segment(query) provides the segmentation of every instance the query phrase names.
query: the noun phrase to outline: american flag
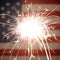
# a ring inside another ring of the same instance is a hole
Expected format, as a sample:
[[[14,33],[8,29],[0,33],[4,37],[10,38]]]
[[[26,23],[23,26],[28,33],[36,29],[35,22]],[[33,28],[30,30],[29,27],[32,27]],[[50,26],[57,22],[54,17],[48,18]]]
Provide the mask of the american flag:
[[[28,5],[32,3],[32,5],[31,9],[38,13],[41,12],[39,13],[44,12],[45,12],[45,9],[47,13],[51,12],[50,14],[48,15],[56,15],[54,16],[60,17],[60,4],[60,0],[0,0],[0,14],[8,14],[12,16],[17,16],[17,12],[20,13],[21,11],[26,12],[28,11],[26,7],[27,7],[27,3]],[[28,51],[24,48],[26,47],[24,46],[19,50],[18,50],[18,47],[14,47],[14,48],[13,50],[12,47],[13,47],[15,43],[14,42],[10,42],[11,40],[14,36],[12,36],[9,40],[9,36],[5,37],[2,41],[3,35],[4,35],[10,31],[10,27],[4,24],[0,24],[0,58],[2,58],[2,60],[7,60],[11,59],[12,60],[16,60],[15,58],[17,54],[18,51],[20,51],[19,52],[17,60],[27,60],[29,59],[28,55]],[[49,26],[52,27],[52,26],[55,27],[53,31],[53,32],[55,35],[57,39],[57,40],[52,36],[46,39],[50,40],[52,41],[48,41],[49,45],[54,51],[55,52],[51,51],[52,60],[60,60],[60,18],[57,18],[57,21],[56,22],[58,23],[52,24]],[[46,59],[46,55],[43,49],[42,53],[39,49],[35,49],[37,50],[34,50],[33,54],[36,56],[35,59],[31,59],[34,60],[39,60],[39,58],[42,60],[48,60]],[[1,16],[0,17],[0,22],[6,23],[10,24],[8,23],[14,23],[14,20],[12,19],[8,16],[3,15]],[[49,18],[53,20],[52,22],[56,20],[55,18],[53,17]],[[13,53],[11,55],[11,50],[10,52],[11,48],[12,50]],[[36,52],[38,51],[39,55],[38,57],[38,54]],[[56,9],[52,12],[51,11],[54,9]],[[3,54],[3,59],[2,57]]]

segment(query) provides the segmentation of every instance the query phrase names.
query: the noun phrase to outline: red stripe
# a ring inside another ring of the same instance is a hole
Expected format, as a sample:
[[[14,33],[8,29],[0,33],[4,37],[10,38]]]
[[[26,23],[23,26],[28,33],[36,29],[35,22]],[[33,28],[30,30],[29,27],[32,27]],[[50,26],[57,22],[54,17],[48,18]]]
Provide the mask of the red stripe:
[[[60,4],[60,0],[35,0],[37,1],[33,0],[25,0],[27,1],[23,0],[22,0],[22,4],[31,4],[29,3],[36,4]]]
[[[47,37],[47,39],[46,39],[48,43],[55,43],[53,42],[57,43],[60,43],[60,36],[56,36],[55,38],[53,37]]]
[[[47,26],[52,30],[59,29],[60,31],[60,24],[51,24]]]
[[[43,42],[54,43],[60,43],[60,36],[52,37],[54,36],[50,37],[47,37],[47,39],[42,41],[45,41]],[[41,40],[40,39],[40,41],[41,41]]]
[[[45,56],[46,55],[45,50],[42,50],[42,51],[38,49],[34,50],[33,51],[33,55],[36,56]],[[60,56],[60,49],[55,49],[54,52],[50,50],[51,56]],[[49,54],[49,53],[48,52],[48,54]]]
[[[51,11],[33,11],[33,9],[31,13],[30,11],[31,15],[33,12],[35,12],[35,14],[38,14],[38,12],[40,16],[43,12],[43,15],[41,16],[49,16],[53,15],[58,16],[60,17],[60,11],[58,11],[54,10],[53,12]],[[21,12],[25,15],[29,14],[28,13],[27,11],[26,11]]]
[[[9,51],[11,50],[7,49],[6,48],[5,53],[4,50],[5,49],[0,49],[0,55],[1,57],[3,53],[4,52],[4,55],[3,56],[10,56],[12,52],[12,56],[16,56],[17,54],[18,53],[18,56],[30,56],[31,54],[31,50],[28,54],[28,50],[22,49],[20,50],[16,49],[12,50],[10,54]],[[32,50],[33,55],[36,56],[45,56],[46,55],[45,50],[42,50],[42,51],[38,49],[34,49],[36,50]],[[50,49],[50,51],[52,56],[60,56],[60,49],[55,49],[53,53]],[[19,54],[18,52],[19,51]]]

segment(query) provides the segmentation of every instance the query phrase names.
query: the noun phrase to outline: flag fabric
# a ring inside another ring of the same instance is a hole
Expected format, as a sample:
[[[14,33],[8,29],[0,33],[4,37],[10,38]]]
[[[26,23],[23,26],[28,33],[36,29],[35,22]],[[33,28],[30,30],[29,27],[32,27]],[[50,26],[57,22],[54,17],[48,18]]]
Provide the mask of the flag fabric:
[[[34,9],[34,12],[39,13],[45,12],[46,10],[46,14],[45,15],[50,12],[52,12],[48,15],[53,15],[53,16],[49,18],[53,21],[49,23],[52,23],[52,24],[48,26],[50,27],[55,27],[54,30],[51,28],[51,29],[55,35],[56,36],[56,40],[53,36],[47,38],[48,42],[48,43],[51,49],[52,47],[53,51],[51,51],[52,60],[60,60],[60,0],[0,0],[0,14],[8,14],[12,16],[17,16],[17,11],[19,14],[20,11],[24,11],[22,12],[27,13],[28,9],[26,8],[28,4],[29,6],[32,2],[32,5],[31,10],[33,11]],[[9,27],[10,29],[10,27],[6,25],[5,24],[6,23],[12,23],[13,22],[14,24],[14,20],[12,19],[8,16],[3,15],[1,16],[0,17],[0,22],[3,22],[4,24],[1,23],[0,24],[0,43],[1,41],[0,46],[0,58],[2,58],[2,60],[10,60],[8,59],[12,60],[16,60],[15,56],[16,58],[16,54],[18,56],[17,60],[28,60],[29,59],[28,54],[28,52],[26,48],[27,45],[23,45],[23,48],[22,46],[20,50],[17,44],[14,48],[13,45],[14,47],[15,43],[14,42],[10,42],[11,40],[14,36],[11,36],[10,40],[8,35],[7,37],[5,37],[2,41],[3,35],[4,35],[10,31]],[[38,59],[43,60],[48,60],[46,59],[46,55],[44,51],[45,50],[41,51],[39,49],[35,49],[34,47],[34,52],[33,53],[35,56],[35,58],[31,60],[40,60]],[[58,23],[54,23],[52,22],[56,21]],[[58,17],[56,20],[55,17]],[[20,44],[23,43],[22,41]],[[20,51],[19,52],[19,53],[16,52]],[[38,55],[37,53],[38,50]],[[3,54],[3,59],[2,57]],[[11,48],[13,47],[13,49]]]
[[[13,16],[17,16],[16,8],[18,12],[19,11],[21,10],[20,0],[16,0],[18,1],[14,0],[10,1],[11,0],[1,0],[0,3],[0,14],[7,14],[7,15],[0,15],[0,42],[7,42],[11,40],[8,40],[8,37],[5,37],[2,41],[3,35],[4,35],[8,33],[10,30],[11,32],[10,28],[11,27],[5,24],[14,23],[14,18],[13,20],[10,16],[6,16],[9,15],[11,15],[13,18]],[[3,24],[2,25],[2,23],[3,23]],[[11,37],[12,37],[12,36],[11,35]]]

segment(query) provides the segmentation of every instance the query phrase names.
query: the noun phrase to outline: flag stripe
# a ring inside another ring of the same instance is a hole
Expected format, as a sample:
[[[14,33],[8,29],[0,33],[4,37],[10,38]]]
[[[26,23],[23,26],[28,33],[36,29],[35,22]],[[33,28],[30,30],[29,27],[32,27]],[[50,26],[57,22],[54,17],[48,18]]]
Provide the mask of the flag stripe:
[[[13,43],[15,42],[10,43],[12,42],[8,43],[0,43],[0,49],[11,49],[9,50],[14,49],[28,49],[29,44],[26,44],[28,43],[23,41],[19,43]],[[50,48],[53,49],[60,49],[60,41],[58,41],[54,39],[55,40],[51,39],[53,40],[47,41],[47,42]],[[44,49],[42,44],[42,46],[41,47],[40,42],[37,42],[31,46],[33,46],[33,49],[41,49],[39,48]],[[46,43],[44,41],[45,46],[47,47]],[[22,44],[22,42],[23,42],[23,43]],[[2,46],[2,47],[1,48],[1,46]],[[30,47],[29,46],[29,48],[30,48]]]
[[[60,31],[60,24],[49,24],[48,27],[52,30],[54,30],[59,29]]]
[[[20,60],[29,60],[30,57],[28,56],[18,56],[17,58],[14,56],[9,57],[11,56],[4,56],[3,59],[5,60],[9,60],[11,57],[11,60],[17,59]],[[39,59],[42,60],[47,60],[46,56],[35,56],[35,57],[31,59],[35,60],[33,59],[37,60]],[[60,60],[60,56],[52,56],[52,58],[51,56],[52,60]],[[1,57],[0,56],[0,58],[1,58]]]
[[[47,42],[52,44],[55,43],[60,43],[60,36],[55,36],[57,37],[49,37],[47,38]]]
[[[27,4],[23,4],[22,7],[22,11],[28,11],[28,7],[29,8],[32,10],[39,11],[44,10],[42,11],[48,10],[49,11],[53,10],[60,11],[60,4],[56,5],[57,4],[33,4],[31,5]]]
[[[45,50],[43,50],[42,51],[38,49],[35,49],[35,50],[31,50],[29,53],[28,50],[25,49],[20,49],[20,50],[15,49],[11,51],[9,49],[6,49],[5,52],[4,52],[4,49],[0,49],[0,56],[2,56],[2,54],[3,54],[3,56],[10,56],[12,52],[12,56],[16,56],[18,54],[18,56],[29,56],[31,54],[31,51],[32,51],[32,52],[34,56],[45,56],[46,55]],[[52,56],[60,56],[60,49],[57,49],[52,51],[50,50]],[[54,52],[53,51],[54,51]],[[19,53],[18,53],[19,52]],[[3,54],[4,53],[4,54]]]
[[[32,4],[30,3],[34,4],[38,4],[36,3],[41,4],[60,4],[60,0],[36,0],[38,1],[32,0],[22,0],[22,2],[20,3],[25,4]]]
[[[54,36],[60,36],[60,30],[47,30],[50,32],[48,32],[50,36],[56,35]]]

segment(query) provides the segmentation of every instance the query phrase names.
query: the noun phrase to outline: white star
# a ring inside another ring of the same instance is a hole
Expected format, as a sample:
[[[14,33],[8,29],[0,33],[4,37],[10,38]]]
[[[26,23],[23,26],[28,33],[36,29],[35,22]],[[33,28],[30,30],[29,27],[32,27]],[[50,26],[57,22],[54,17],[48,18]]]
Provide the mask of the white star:
[[[7,1],[6,6],[10,6],[10,3],[8,2]]]

